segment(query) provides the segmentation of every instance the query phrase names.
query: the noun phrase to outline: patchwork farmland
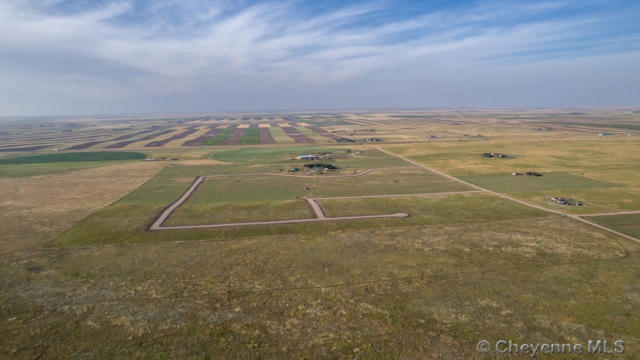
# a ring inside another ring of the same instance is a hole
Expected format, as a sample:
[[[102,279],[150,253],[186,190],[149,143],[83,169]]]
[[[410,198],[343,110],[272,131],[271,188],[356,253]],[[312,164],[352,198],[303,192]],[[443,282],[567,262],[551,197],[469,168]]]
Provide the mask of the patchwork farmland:
[[[475,348],[479,339],[568,342],[603,338],[624,339],[628,354],[639,353],[640,243],[637,223],[640,212],[640,163],[637,134],[640,113],[623,109],[591,110],[575,116],[573,111],[555,110],[441,110],[402,112],[268,113],[135,116],[109,119],[48,119],[40,124],[6,123],[0,136],[0,279],[2,312],[0,354],[7,358],[201,358],[204,354],[216,358],[421,358],[482,359]],[[558,197],[581,201],[581,207],[551,200]],[[504,158],[488,158],[483,153],[510,154]],[[513,173],[535,173],[541,176],[517,176]]]

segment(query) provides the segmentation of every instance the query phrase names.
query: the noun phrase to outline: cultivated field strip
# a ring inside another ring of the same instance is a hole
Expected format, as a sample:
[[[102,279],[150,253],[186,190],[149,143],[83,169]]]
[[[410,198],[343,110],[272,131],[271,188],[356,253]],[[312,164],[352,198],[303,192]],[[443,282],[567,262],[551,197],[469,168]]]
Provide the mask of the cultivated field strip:
[[[53,145],[48,144],[48,145],[29,146],[25,147],[16,147],[0,148],[0,152],[16,152],[29,151],[33,151],[41,149],[48,147]]]
[[[276,144],[275,140],[272,135],[269,127],[260,127],[259,129],[259,133],[260,143],[263,144]]]
[[[296,143],[315,143],[315,140],[303,134],[298,130],[294,127],[290,126],[281,126],[281,127],[285,133],[295,140]]]
[[[243,137],[247,129],[248,128],[244,127],[237,126],[226,139],[225,138],[222,142],[223,145],[234,145],[238,144]]]
[[[150,134],[138,139],[134,139],[115,143],[108,146],[106,147],[109,148],[122,148],[136,142],[145,141],[151,140],[157,137],[165,135],[170,133],[174,131],[175,130],[169,129],[168,130],[164,130],[156,133]]]
[[[146,147],[161,147],[168,143],[172,141],[181,139],[186,137],[189,135],[194,133],[198,131],[198,127],[191,127],[179,133],[162,140],[153,141],[149,143],[144,145]]]
[[[104,143],[115,141],[123,140],[146,133],[153,131],[152,129],[148,129],[150,130],[145,130],[137,132],[122,135],[112,139],[100,140],[88,142],[72,146],[65,150],[80,150]]]
[[[204,142],[208,139],[214,136],[219,133],[221,129],[215,126],[210,126],[208,131],[202,135],[194,139],[189,140],[183,143],[182,146],[198,146],[203,145]]]
[[[108,140],[96,140],[98,141],[94,141],[78,144],[67,148],[64,150],[81,150],[86,149],[93,146],[104,143],[110,141]]]
[[[328,138],[335,139],[339,137],[331,133],[326,130],[319,127],[308,125],[309,126],[305,126],[317,134]]]

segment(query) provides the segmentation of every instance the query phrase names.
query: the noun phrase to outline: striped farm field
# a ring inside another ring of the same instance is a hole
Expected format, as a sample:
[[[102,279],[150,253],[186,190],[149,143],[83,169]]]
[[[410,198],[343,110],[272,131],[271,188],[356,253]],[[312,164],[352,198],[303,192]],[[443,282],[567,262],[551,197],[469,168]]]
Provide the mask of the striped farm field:
[[[275,141],[270,131],[270,128],[266,127],[260,127],[259,130],[260,143],[263,144],[273,144],[276,142]]]
[[[167,129],[169,130],[164,130],[147,135],[141,138],[133,139],[122,141],[116,142],[106,147],[108,148],[122,148],[134,143],[138,142],[147,141],[155,138],[161,136],[162,136],[170,133],[174,131],[171,129]]]
[[[259,128],[255,127],[251,127],[249,128],[245,128],[244,136],[240,139],[239,144],[244,145],[256,145],[260,144],[260,135]]]
[[[241,139],[244,137],[244,134],[248,128],[240,127],[239,126],[233,129],[233,130],[225,140],[223,140],[222,144],[227,145],[235,145],[239,144]]]
[[[190,127],[192,128],[189,128],[164,139],[160,140],[153,141],[145,145],[145,147],[161,147],[172,141],[182,139],[198,131],[199,130],[195,127]]]
[[[286,127],[281,127],[286,134],[293,138],[296,143],[314,143],[315,141],[314,139],[307,136],[303,134],[294,127],[288,126],[284,126]]]
[[[270,132],[276,143],[281,144],[291,144],[295,143],[295,140],[285,133],[283,129],[282,128],[277,126],[274,126],[270,128]]]
[[[305,126],[296,126],[295,128],[302,134],[316,141],[317,142],[326,142],[327,138],[316,133],[307,127]]]
[[[214,127],[209,127],[207,131],[203,134],[199,136],[198,137],[187,141],[182,144],[182,146],[199,146],[204,144],[206,140],[211,138],[221,131],[222,129]]]
[[[202,145],[220,145],[226,139],[227,139],[234,129],[234,127],[225,127],[227,128],[220,129],[220,131],[214,136],[206,140]]]

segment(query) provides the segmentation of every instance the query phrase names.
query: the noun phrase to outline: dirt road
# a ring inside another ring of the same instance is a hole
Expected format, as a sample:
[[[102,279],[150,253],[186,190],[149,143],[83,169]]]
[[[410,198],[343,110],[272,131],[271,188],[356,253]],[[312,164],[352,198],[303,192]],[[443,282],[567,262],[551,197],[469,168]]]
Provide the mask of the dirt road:
[[[386,218],[400,218],[410,216],[406,213],[398,213],[378,215],[349,216],[345,217],[326,217],[323,209],[316,201],[316,199],[310,198],[305,199],[316,217],[307,219],[280,220],[274,221],[231,223],[196,225],[168,226],[163,226],[163,224],[182,204],[188,200],[202,182],[208,177],[239,176],[271,175],[282,176],[315,177],[303,175],[289,175],[274,173],[250,173],[248,174],[226,174],[202,176],[197,176],[188,189],[173,203],[162,211],[160,215],[156,218],[148,228],[149,231],[173,230],[200,229],[231,227],[265,225],[286,224],[325,221],[337,221],[367,219]],[[359,173],[342,175],[334,175],[329,177],[339,177],[360,176],[369,173],[375,169],[369,169]],[[394,196],[392,195],[382,195],[385,196]]]
[[[348,196],[330,197],[316,197],[312,199],[319,200],[344,199],[355,199],[378,198],[382,198],[405,197],[416,197],[438,195],[451,195],[455,194],[476,193],[483,192],[479,190],[469,190],[465,191],[461,191],[439,192],[423,193],[403,194],[393,194],[371,195]]]
[[[154,221],[149,227],[148,230],[161,230],[163,229],[162,225],[173,213],[179,207],[188,199],[197,188],[204,180],[204,177],[198,176],[187,190],[182,196],[163,211]]]

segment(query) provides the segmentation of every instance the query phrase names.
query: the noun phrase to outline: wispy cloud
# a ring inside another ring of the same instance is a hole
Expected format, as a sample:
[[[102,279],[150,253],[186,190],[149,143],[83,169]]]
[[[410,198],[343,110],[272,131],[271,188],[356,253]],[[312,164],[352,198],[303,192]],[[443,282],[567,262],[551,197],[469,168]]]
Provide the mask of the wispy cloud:
[[[602,7],[579,7],[569,2],[554,1],[525,3],[500,2],[478,3],[434,10],[426,8],[413,14],[400,16],[384,16],[394,12],[394,2],[346,4],[331,10],[317,10],[299,2],[262,2],[246,5],[223,1],[218,2],[161,0],[150,2],[110,1],[88,7],[62,0],[20,1],[0,3],[0,52],[8,57],[0,63],[15,78],[39,77],[27,83],[55,81],[65,77],[76,84],[68,84],[70,89],[81,88],[101,73],[116,74],[116,78],[109,80],[115,88],[121,87],[125,93],[136,92],[183,94],[208,91],[202,83],[204,78],[217,89],[251,80],[263,84],[277,85],[287,81],[310,85],[347,82],[378,70],[393,67],[401,70],[405,64],[428,63],[431,71],[438,71],[437,62],[455,63],[462,67],[483,64],[535,62],[636,51],[640,30],[629,15],[638,9],[633,7],[596,14]],[[81,62],[97,64],[95,71],[68,66],[49,67],[49,59],[67,59],[70,64]],[[37,65],[30,68],[17,64],[21,57],[37,57]]]

